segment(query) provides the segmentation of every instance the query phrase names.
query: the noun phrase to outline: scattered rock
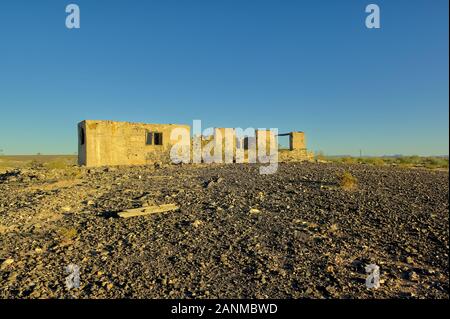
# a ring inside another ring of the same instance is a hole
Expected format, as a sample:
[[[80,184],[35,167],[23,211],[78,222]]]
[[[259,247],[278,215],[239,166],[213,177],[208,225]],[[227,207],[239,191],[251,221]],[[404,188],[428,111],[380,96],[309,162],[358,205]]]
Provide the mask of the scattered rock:
[[[151,165],[128,167],[82,169],[81,175],[61,182],[53,171],[44,168],[24,170],[8,175],[0,175],[0,237],[2,252],[0,290],[0,298],[193,298],[197,296],[211,298],[240,298],[248,296],[267,298],[404,298],[409,287],[417,298],[448,298],[448,172],[359,165],[281,163],[276,174],[261,176],[258,165],[169,165],[160,170]],[[130,208],[155,206],[175,202],[179,211],[126,219],[118,218],[116,213]],[[363,266],[374,260],[380,261],[382,288],[376,291],[365,289],[366,273]],[[69,263],[79,266],[81,288],[67,291],[63,282],[68,275],[64,270]],[[348,171],[359,180],[357,191],[347,192],[338,187],[342,171]],[[427,212],[434,212],[435,218],[424,218]],[[63,205],[68,212],[78,212],[61,214]]]
[[[0,268],[2,269],[0,270],[3,270],[7,268],[9,268],[7,267],[14,263],[14,259],[10,258],[9,258],[4,261],[3,262]]]
[[[420,277],[419,276],[416,272],[412,271],[411,270],[408,274],[408,278],[410,281],[414,281],[415,282],[419,281]]]
[[[200,220],[196,220],[191,224],[196,228],[197,228],[203,224],[204,223]]]

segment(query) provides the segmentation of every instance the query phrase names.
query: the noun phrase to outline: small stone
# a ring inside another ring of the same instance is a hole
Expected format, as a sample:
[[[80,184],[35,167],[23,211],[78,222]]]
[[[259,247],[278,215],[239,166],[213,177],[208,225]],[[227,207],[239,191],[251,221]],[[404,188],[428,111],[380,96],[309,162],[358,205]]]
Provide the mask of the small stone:
[[[413,262],[414,262],[412,257],[408,256],[406,259],[406,262],[409,264],[413,264]]]
[[[428,274],[435,274],[435,270],[434,270],[430,268],[431,269],[428,269],[426,270]]]
[[[6,259],[3,263],[2,262],[1,269],[4,269],[13,263],[14,263],[14,259],[10,258]]]
[[[228,255],[222,254],[220,258],[220,259],[223,264],[228,266],[229,264],[227,256]]]
[[[412,271],[408,273],[409,280],[416,282],[419,281],[419,275],[413,271]]]
[[[260,210],[255,208],[251,208],[249,211],[250,214],[257,214],[262,212]]]
[[[191,224],[196,228],[197,228],[203,224],[204,223],[200,220],[196,220]]]
[[[174,279],[169,279],[168,283],[169,285],[173,285],[177,283],[178,281],[178,279],[176,278],[172,278]]]

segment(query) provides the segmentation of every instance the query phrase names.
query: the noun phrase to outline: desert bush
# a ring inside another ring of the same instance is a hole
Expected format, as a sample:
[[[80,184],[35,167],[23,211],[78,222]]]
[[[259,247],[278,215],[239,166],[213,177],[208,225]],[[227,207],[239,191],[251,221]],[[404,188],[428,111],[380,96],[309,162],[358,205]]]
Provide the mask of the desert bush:
[[[383,158],[377,157],[366,157],[368,158],[364,158],[360,159],[360,162],[363,163],[372,165],[381,166],[385,165],[385,160]]]
[[[357,186],[357,178],[353,176],[350,172],[344,172],[341,176],[340,182],[340,186],[345,190],[352,190],[356,188]]]
[[[412,156],[402,156],[397,159],[397,162],[400,164],[412,165],[416,165],[421,163],[421,157],[417,156],[418,155],[414,155]]]
[[[449,168],[449,162],[448,158],[434,157],[430,157],[408,156],[403,156],[396,159],[395,163],[401,167],[405,167],[406,168],[418,166],[424,167],[432,169],[439,168]]]
[[[67,228],[61,227],[63,228],[58,229],[58,234],[62,241],[66,241],[65,242],[73,240],[77,235],[77,229],[72,227],[71,228]]]
[[[355,164],[357,163],[357,159],[352,157],[343,157],[345,158],[341,158],[341,162],[345,164]]]
[[[424,166],[431,169],[440,168],[447,168],[449,167],[449,163],[448,159],[443,158],[431,157],[427,157],[429,158],[425,158],[423,162]]]

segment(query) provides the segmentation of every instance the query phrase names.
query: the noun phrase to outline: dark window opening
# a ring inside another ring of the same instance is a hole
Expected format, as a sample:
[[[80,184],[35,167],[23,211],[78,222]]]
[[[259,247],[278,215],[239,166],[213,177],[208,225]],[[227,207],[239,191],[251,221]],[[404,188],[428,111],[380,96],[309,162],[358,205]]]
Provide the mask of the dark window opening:
[[[245,136],[243,142],[243,146],[244,150],[256,149],[256,137],[251,137]]]
[[[146,135],[146,145],[163,145],[163,138],[162,133],[156,132],[147,132]]]
[[[146,145],[152,145],[153,143],[153,133],[151,132],[147,132],[146,137]]]
[[[163,138],[162,133],[154,133],[154,144],[157,145],[163,145]]]
[[[84,128],[80,128],[79,133],[80,145],[84,145],[85,143],[85,137]]]

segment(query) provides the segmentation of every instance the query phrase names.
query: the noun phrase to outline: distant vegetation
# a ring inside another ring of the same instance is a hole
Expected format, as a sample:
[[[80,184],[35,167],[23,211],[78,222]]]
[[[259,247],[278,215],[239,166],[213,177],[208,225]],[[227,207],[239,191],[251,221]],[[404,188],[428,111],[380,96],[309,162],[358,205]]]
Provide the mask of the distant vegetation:
[[[448,169],[449,165],[449,159],[445,157],[432,157],[410,156],[386,157],[356,157],[344,156],[338,157],[330,156],[326,156],[321,153],[316,155],[316,160],[318,160],[349,164],[366,164],[380,166],[390,165],[408,168],[417,167],[423,167],[433,169]],[[3,170],[13,168],[36,168],[43,167],[51,169],[63,169],[71,167],[77,164],[77,155],[19,155],[15,156],[11,155],[0,155],[0,170]]]
[[[386,157],[351,157],[347,156],[341,157],[328,157],[320,154],[316,156],[316,160],[321,160],[349,164],[367,164],[379,166],[390,165],[408,168],[409,167],[423,167],[433,169],[441,168],[448,169],[449,165],[449,159],[444,157],[432,157],[410,156]]]
[[[43,167],[53,169],[64,169],[72,166],[77,163],[77,155],[21,155],[13,156],[7,155],[9,156],[0,156],[0,169],[19,168],[38,168]]]

